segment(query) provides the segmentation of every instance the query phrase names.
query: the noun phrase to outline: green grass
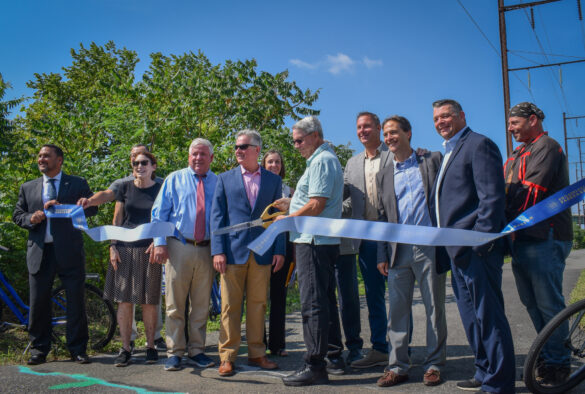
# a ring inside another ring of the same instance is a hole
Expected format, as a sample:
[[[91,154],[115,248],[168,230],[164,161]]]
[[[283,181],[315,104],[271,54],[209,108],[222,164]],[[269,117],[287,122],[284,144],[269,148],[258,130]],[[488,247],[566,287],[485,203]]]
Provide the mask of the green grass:
[[[575,286],[571,292],[569,299],[569,304],[571,304],[583,299],[585,299],[585,271],[584,269],[581,273]]]
[[[22,355],[29,341],[27,331],[21,328],[12,328],[0,333],[0,365],[24,364],[30,355]],[[291,313],[299,311],[301,306],[298,284],[296,281],[289,285],[287,296],[286,313]],[[139,334],[135,342],[135,347],[140,349],[146,347],[146,339],[144,333],[144,326],[142,321],[140,305],[138,306],[136,314],[137,322],[137,326]],[[117,353],[122,346],[118,330],[117,329],[115,334],[111,341],[99,352],[101,353]],[[50,361],[54,360],[69,359],[69,354],[62,344],[59,348],[54,346],[48,358]],[[219,316],[213,320],[209,319],[207,323],[207,332],[218,331],[220,326],[220,321]],[[360,270],[357,268],[358,278],[359,294],[364,296],[365,290]],[[7,315],[11,313],[5,307],[3,316],[4,320],[13,320]],[[98,352],[87,350],[90,357]],[[267,317],[269,313],[270,302],[267,309]],[[245,323],[245,312],[244,310],[243,321]],[[162,334],[164,337],[164,327]]]

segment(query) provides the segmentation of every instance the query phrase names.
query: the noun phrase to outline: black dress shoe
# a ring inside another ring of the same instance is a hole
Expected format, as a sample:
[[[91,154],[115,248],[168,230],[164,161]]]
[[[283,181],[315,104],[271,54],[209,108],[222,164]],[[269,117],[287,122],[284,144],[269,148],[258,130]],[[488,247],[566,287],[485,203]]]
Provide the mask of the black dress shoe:
[[[289,386],[304,386],[316,384],[328,384],[329,380],[327,372],[325,367],[318,367],[306,365],[303,368],[288,376],[282,378],[284,385]]]
[[[27,362],[28,365],[37,365],[42,364],[46,362],[46,355],[42,354],[34,354],[33,353]]]
[[[73,361],[79,364],[87,364],[91,363],[91,361],[88,355],[84,353],[73,356],[72,357],[72,361]]]

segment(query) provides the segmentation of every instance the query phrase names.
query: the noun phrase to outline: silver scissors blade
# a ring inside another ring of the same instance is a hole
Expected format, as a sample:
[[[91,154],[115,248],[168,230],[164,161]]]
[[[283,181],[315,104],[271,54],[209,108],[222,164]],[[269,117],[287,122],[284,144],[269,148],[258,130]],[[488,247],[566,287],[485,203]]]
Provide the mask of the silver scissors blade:
[[[264,220],[261,218],[255,220],[241,223],[221,228],[213,232],[213,236],[245,230],[246,229],[263,225]]]

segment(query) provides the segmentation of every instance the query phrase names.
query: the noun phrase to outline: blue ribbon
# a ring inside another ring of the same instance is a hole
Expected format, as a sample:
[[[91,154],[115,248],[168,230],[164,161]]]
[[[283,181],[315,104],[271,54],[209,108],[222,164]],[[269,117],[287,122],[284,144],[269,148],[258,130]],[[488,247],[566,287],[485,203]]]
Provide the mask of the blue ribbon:
[[[70,218],[74,227],[79,230],[83,231],[93,240],[97,242],[108,240],[117,240],[125,242],[131,242],[158,237],[166,237],[173,236],[185,243],[185,239],[175,226],[175,225],[169,222],[160,222],[143,224],[132,229],[109,225],[90,228],[88,226],[84,212],[82,207],[77,205],[67,205],[55,205],[44,211],[47,218]]]
[[[479,246],[511,233],[534,225],[565,210],[585,198],[585,178],[556,193],[525,211],[511,222],[499,233],[487,233],[470,230],[447,228],[440,228],[350,219],[334,219],[308,216],[290,217],[277,221],[268,227],[261,235],[248,245],[249,249],[262,256],[266,252],[280,233],[290,231],[315,235],[361,239],[376,241],[433,246]]]

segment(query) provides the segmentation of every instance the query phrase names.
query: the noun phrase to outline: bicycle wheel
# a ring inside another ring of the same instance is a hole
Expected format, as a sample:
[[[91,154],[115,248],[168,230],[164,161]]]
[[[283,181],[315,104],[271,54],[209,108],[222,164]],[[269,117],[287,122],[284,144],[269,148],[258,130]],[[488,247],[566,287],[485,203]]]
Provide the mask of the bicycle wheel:
[[[85,299],[86,311],[88,322],[88,332],[89,336],[88,347],[94,350],[99,350],[105,346],[112,338],[115,332],[116,324],[116,317],[114,308],[111,302],[103,299],[103,294],[99,289],[89,283],[85,283]],[[63,285],[54,291],[52,301],[53,315],[53,335],[55,339],[62,343],[66,343],[65,335],[66,329],[66,309],[67,303],[65,290]]]
[[[544,393],[548,394],[564,392],[574,387],[585,379],[585,300],[581,300],[567,307],[557,314],[542,330],[536,338],[528,353],[524,368],[524,381],[528,389],[534,393]],[[547,344],[551,339],[561,335],[564,340],[565,349],[570,353],[570,364],[562,367],[553,368],[543,364],[541,356]]]

